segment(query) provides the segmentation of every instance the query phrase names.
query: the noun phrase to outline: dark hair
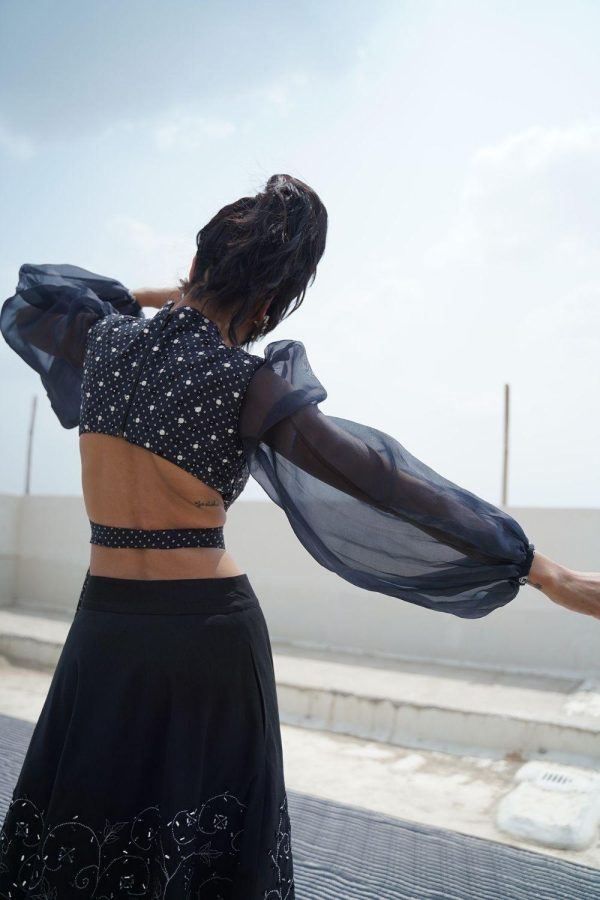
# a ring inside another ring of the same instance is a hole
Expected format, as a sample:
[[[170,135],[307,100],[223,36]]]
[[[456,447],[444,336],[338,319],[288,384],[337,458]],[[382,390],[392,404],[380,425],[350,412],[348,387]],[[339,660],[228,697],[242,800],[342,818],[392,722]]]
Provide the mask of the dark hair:
[[[327,211],[316,192],[302,181],[287,174],[276,174],[269,178],[263,190],[252,197],[243,197],[224,207],[197,233],[195,263],[192,279],[179,279],[179,284],[187,299],[207,302],[217,308],[233,311],[228,332],[230,342],[245,347],[272,330],[302,304],[308,286],[314,282],[317,265],[325,249],[327,226]],[[255,314],[260,306],[269,298],[268,321],[262,329],[260,323],[241,345],[237,339],[236,328]]]

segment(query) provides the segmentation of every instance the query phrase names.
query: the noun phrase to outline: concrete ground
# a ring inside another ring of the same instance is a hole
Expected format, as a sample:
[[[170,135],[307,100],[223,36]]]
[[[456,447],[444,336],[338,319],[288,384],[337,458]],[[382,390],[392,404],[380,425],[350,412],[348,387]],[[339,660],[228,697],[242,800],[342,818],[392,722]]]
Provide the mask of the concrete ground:
[[[564,851],[519,840],[500,831],[495,824],[495,810],[500,799],[514,787],[513,777],[524,761],[509,754],[500,758],[489,755],[468,756],[423,749],[414,749],[311,728],[282,724],[286,782],[291,789],[401,818],[497,841],[600,870],[600,841],[582,851]],[[19,665],[0,655],[0,712],[33,722],[37,720],[50,683],[52,668]]]

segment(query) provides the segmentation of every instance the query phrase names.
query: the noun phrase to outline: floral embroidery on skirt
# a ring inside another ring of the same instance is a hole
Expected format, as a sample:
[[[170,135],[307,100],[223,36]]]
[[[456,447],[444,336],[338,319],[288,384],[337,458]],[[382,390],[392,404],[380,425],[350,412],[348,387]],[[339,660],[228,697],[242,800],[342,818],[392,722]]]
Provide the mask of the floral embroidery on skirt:
[[[287,794],[279,808],[279,821],[275,837],[275,844],[269,851],[269,856],[274,874],[274,886],[266,890],[264,896],[265,900],[293,900],[295,884],[293,875],[290,822],[288,810]]]
[[[0,874],[10,871],[16,880],[3,888],[2,896],[11,900],[25,896],[35,900],[61,900],[71,895],[100,900],[131,896],[160,900],[168,897],[225,900],[229,897],[232,879],[228,873],[239,852],[238,842],[243,830],[245,806],[232,794],[225,792],[207,800],[200,808],[178,811],[166,825],[162,822],[158,806],[148,806],[129,821],[106,822],[101,830],[95,830],[75,815],[69,820],[46,827],[43,812],[27,796],[12,799],[0,836]],[[272,862],[274,887],[264,890],[264,900],[290,900],[294,884],[289,862],[291,855],[287,796],[281,805],[276,844],[267,852]]]

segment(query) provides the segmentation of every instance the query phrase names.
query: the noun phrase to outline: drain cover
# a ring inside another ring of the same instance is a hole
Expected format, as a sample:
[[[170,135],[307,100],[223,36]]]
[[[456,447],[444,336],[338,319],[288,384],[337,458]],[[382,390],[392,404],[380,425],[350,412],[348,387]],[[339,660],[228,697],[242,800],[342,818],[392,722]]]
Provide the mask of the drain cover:
[[[600,775],[594,771],[551,763],[532,761],[525,764],[516,774],[517,786],[500,801],[496,816],[496,824],[504,832],[527,841],[555,848],[571,850],[583,850],[593,844],[597,837],[600,820]]]

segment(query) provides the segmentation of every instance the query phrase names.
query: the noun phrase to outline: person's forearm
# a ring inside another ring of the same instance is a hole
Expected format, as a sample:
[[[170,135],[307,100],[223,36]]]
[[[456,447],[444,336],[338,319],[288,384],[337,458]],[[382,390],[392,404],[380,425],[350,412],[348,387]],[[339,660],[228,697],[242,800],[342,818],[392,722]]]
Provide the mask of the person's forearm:
[[[567,571],[564,567],[535,550],[534,557],[527,579],[527,584],[538,589],[545,593],[550,589],[555,588],[557,584],[565,575]]]
[[[541,554],[536,551],[528,576],[527,583],[544,593],[551,601],[572,611],[582,613],[600,619],[600,573],[574,570],[559,564]]]
[[[153,289],[147,288],[138,289],[132,292],[139,304],[143,307],[161,308],[169,299],[177,299],[179,295],[179,288],[174,288]]]

